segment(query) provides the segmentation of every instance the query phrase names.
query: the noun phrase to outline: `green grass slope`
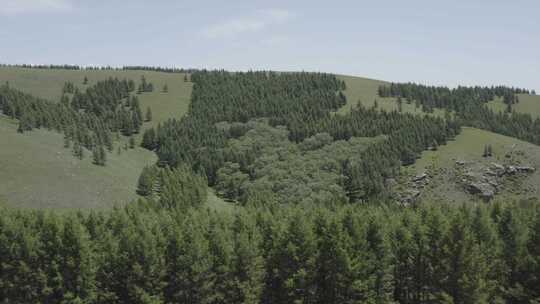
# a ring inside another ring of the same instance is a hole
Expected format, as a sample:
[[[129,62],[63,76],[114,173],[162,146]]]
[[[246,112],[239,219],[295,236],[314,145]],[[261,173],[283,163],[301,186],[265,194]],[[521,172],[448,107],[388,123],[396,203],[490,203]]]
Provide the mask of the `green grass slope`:
[[[124,203],[137,197],[135,191],[138,177],[143,167],[156,161],[155,153],[139,148],[123,151],[118,156],[117,152],[107,154],[107,167],[102,167],[91,164],[91,153],[85,150],[86,156],[82,161],[73,157],[70,149],[63,148],[63,135],[45,130],[37,130],[20,134],[16,132],[17,123],[4,117],[0,117],[0,184],[0,199],[13,206],[28,208],[98,208],[107,207],[115,203]]]
[[[141,108],[145,111],[147,107],[151,108],[154,120],[145,127],[152,126],[173,117],[179,118],[187,112],[190,102],[192,82],[184,82],[184,73],[169,73],[149,71],[127,70],[71,70],[49,69],[35,69],[12,67],[0,67],[0,83],[9,82],[10,86],[30,94],[53,101],[59,101],[65,82],[71,82],[83,90],[99,81],[112,77],[131,79],[138,84],[142,75],[150,82],[154,84],[154,92],[145,93],[138,95],[141,103]],[[162,88],[166,83],[168,87],[168,93],[163,93]],[[82,85],[85,76],[89,81],[87,85]]]
[[[519,103],[512,105],[513,110],[519,113],[525,113],[532,114],[533,118],[540,117],[540,95],[533,95],[519,94]],[[502,97],[492,101],[488,103],[488,107],[495,111],[502,112],[506,111],[507,107],[502,100]]]
[[[436,151],[425,151],[415,165],[405,168],[407,178],[415,174],[428,173],[432,178],[422,197],[435,201],[463,202],[475,200],[473,196],[467,194],[459,183],[460,177],[455,174],[457,166],[456,161],[465,161],[467,170],[479,172],[488,167],[493,163],[506,164],[519,164],[532,166],[536,168],[540,168],[540,147],[517,139],[474,128],[464,127],[462,133],[454,140],[441,147]],[[540,169],[534,173],[513,178],[507,178],[500,193],[495,196],[496,199],[528,199],[540,196]],[[494,156],[485,158],[481,156],[485,145],[492,145]],[[505,156],[511,154],[510,158]]]
[[[138,176],[145,165],[153,164],[157,159],[154,153],[140,148],[129,150],[122,149],[121,154],[117,154],[117,148],[107,155],[107,167],[101,167],[91,164],[91,153],[87,151],[85,159],[81,161],[73,157],[70,149],[63,148],[63,138],[61,134],[43,130],[36,130],[22,134],[16,132],[17,122],[0,115],[0,179],[0,203],[25,208],[53,208],[57,209],[74,208],[86,209],[91,208],[106,208],[116,203],[123,204],[138,197],[135,193]],[[0,67],[0,83],[9,82],[11,86],[29,94],[54,101],[59,100],[65,82],[70,81],[83,90],[98,81],[112,77],[132,79],[138,84],[142,75],[150,82],[154,84],[154,92],[144,93],[138,96],[144,113],[149,106],[152,111],[153,121],[143,123],[143,130],[152,127],[169,119],[182,117],[188,111],[193,83],[184,81],[185,74],[147,71],[132,71],[94,70],[88,71]],[[209,189],[208,208],[223,211],[230,211],[233,207],[219,198]],[[162,89],[166,83],[169,91],[165,94]],[[127,138],[121,138],[121,147],[127,142]],[[88,85],[83,85],[84,77],[89,79]]]
[[[384,98],[378,96],[378,86],[390,84],[388,82],[366,78],[353,76],[338,75],[338,78],[345,81],[347,89],[343,92],[347,98],[347,104],[338,110],[338,113],[346,113],[360,101],[365,107],[373,107],[376,99],[379,108],[387,111],[398,110],[398,105],[396,99],[392,97]],[[402,112],[417,114],[425,114],[420,107],[417,108],[414,103],[407,104],[403,99],[402,108]],[[435,109],[433,115],[443,115],[445,112],[439,109]]]

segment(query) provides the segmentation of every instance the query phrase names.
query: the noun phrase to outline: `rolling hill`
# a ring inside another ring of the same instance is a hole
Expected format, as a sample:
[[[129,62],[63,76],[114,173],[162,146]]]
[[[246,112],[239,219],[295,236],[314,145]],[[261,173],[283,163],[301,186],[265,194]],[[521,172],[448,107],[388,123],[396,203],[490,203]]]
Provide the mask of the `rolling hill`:
[[[395,98],[391,97],[383,97],[378,96],[378,88],[382,85],[389,84],[389,82],[367,78],[353,76],[339,75],[338,78],[346,82],[346,89],[344,93],[347,98],[347,104],[340,109],[339,109],[338,113],[346,113],[359,102],[366,107],[373,107],[376,100],[378,108],[388,111],[394,110],[398,111],[399,108]],[[402,112],[422,115],[425,114],[420,107],[418,107],[413,103],[402,102]],[[439,109],[435,109],[432,115],[443,115],[445,112]]]
[[[16,133],[16,122],[2,116],[0,120],[0,142],[10,142],[0,152],[0,182],[0,199],[21,207],[58,208],[102,208],[114,203],[124,203],[136,198],[135,190],[138,174],[144,166],[155,162],[157,157],[151,152],[138,148],[131,150],[121,149],[121,153],[114,152],[107,155],[108,164],[105,168],[92,165],[90,156],[81,162],[73,157],[70,150],[62,147],[62,135],[44,130],[37,130],[20,135]],[[150,106],[154,120],[143,124],[142,129],[152,127],[171,118],[180,118],[188,111],[193,83],[184,81],[185,74],[132,70],[73,70],[2,67],[0,71],[0,83],[9,82],[10,86],[27,93],[53,101],[59,100],[65,82],[72,82],[82,90],[98,81],[112,77],[132,79],[136,82],[143,76],[154,85],[155,90],[138,95],[143,109]],[[422,197],[432,200],[469,201],[478,199],[466,193],[460,184],[456,183],[455,162],[460,159],[485,167],[494,162],[505,162],[504,155],[511,147],[517,147],[523,152],[517,161],[540,168],[540,148],[516,139],[472,128],[464,128],[463,132],[453,141],[435,151],[426,151],[414,166],[404,167],[402,185],[403,190],[411,176],[429,172],[432,181],[422,192]],[[365,107],[373,107],[376,100],[380,110],[399,110],[395,97],[380,98],[376,89],[387,82],[367,78],[339,75],[339,79],[345,81],[347,88],[344,92],[348,103],[339,109],[338,113],[346,113],[360,101]],[[512,185],[508,184],[499,191],[496,198],[527,198],[540,195],[540,173],[535,172]],[[520,103],[514,106],[514,110],[540,116],[540,96],[520,95]],[[231,207],[210,191],[208,204],[219,211]],[[413,103],[403,102],[401,111],[421,115],[425,113]],[[487,159],[481,157],[482,149],[487,143],[494,147],[494,157]],[[496,110],[504,111],[505,107],[501,100],[494,100],[487,105]],[[443,110],[435,109],[434,115],[443,115]],[[164,85],[168,85],[168,93],[161,92]],[[84,77],[88,78],[88,84],[83,84]],[[127,138],[121,138],[121,147]]]
[[[73,156],[70,149],[63,148],[63,136],[55,132],[43,130],[37,130],[21,134],[17,133],[17,123],[4,117],[0,117],[0,142],[5,143],[0,150],[0,197],[4,198],[9,204],[19,207],[58,208],[101,208],[109,206],[113,203],[123,203],[136,198],[135,190],[138,176],[145,165],[150,165],[156,161],[156,156],[151,152],[141,148],[122,150],[120,155],[115,152],[107,154],[107,166],[103,167],[92,164],[91,153],[85,150],[86,157],[81,161]]]
[[[404,167],[404,178],[402,182],[411,185],[410,180],[417,176],[428,175],[429,183],[420,191],[423,198],[438,202],[443,201],[461,203],[479,200],[478,196],[469,194],[466,190],[467,183],[463,180],[471,177],[478,180],[486,177],[496,164],[504,166],[530,166],[534,168],[540,168],[540,147],[514,138],[497,134],[479,129],[464,127],[462,132],[452,141],[434,151],[423,151],[421,158],[413,165],[409,167]],[[540,197],[540,172],[537,170],[532,173],[526,174],[517,174],[499,179],[500,186],[494,198],[498,200],[532,199]],[[482,157],[485,145],[492,146],[494,154],[490,157]]]
[[[512,109],[518,113],[526,113],[530,114],[535,118],[540,116],[540,95],[534,95],[518,94],[519,103],[513,105]],[[502,112],[506,111],[507,107],[503,102],[501,98],[492,101],[488,103],[488,107],[495,111]]]
[[[12,205],[22,207],[57,208],[100,208],[109,206],[113,203],[124,203],[136,198],[135,189],[139,173],[144,166],[154,163],[157,159],[154,153],[141,148],[123,150],[119,156],[116,149],[107,155],[107,166],[101,167],[91,164],[91,153],[87,150],[85,159],[80,161],[72,156],[70,149],[63,148],[63,136],[55,132],[43,130],[35,130],[22,135],[17,133],[17,122],[1,116],[0,123],[0,140],[3,144],[0,153],[0,198]],[[70,81],[82,89],[98,81],[113,77],[132,79],[137,83],[144,74],[146,79],[154,84],[155,90],[138,95],[143,110],[150,106],[153,116],[152,121],[143,124],[142,129],[151,127],[170,118],[179,118],[186,113],[189,105],[192,83],[183,81],[186,74],[143,71],[34,69],[7,67],[1,67],[0,72],[0,83],[9,82],[10,86],[36,96],[54,101],[59,100],[65,82]],[[162,88],[167,83],[168,93],[162,92]],[[84,76],[88,78],[88,85],[83,85]]]

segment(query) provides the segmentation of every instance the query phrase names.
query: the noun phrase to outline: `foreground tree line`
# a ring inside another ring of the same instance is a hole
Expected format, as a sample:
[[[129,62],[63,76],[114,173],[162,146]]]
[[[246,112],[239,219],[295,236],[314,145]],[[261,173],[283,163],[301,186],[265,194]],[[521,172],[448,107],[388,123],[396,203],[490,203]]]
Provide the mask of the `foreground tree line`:
[[[535,203],[454,206],[424,204],[409,208],[381,205],[352,205],[337,203],[327,206],[313,204],[309,207],[285,206],[266,202],[226,212],[204,208],[206,184],[184,167],[183,169],[162,171],[162,195],[109,211],[67,212],[30,211],[0,208],[0,301],[10,303],[331,303],[536,303],[540,300],[540,211]]]

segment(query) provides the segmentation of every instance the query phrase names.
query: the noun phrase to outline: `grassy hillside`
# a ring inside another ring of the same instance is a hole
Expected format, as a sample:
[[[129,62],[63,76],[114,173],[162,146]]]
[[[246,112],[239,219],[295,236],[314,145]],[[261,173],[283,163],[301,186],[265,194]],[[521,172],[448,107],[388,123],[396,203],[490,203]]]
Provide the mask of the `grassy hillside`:
[[[540,117],[540,95],[532,95],[518,94],[519,102],[511,107],[518,113],[528,113],[535,117]],[[501,97],[495,100],[488,103],[488,105],[492,110],[501,112],[506,111],[507,106],[503,102]]]
[[[91,164],[91,153],[85,150],[86,156],[82,161],[72,156],[71,150],[63,148],[63,135],[45,130],[37,130],[20,134],[16,132],[17,123],[1,116],[0,121],[0,142],[3,143],[0,152],[0,200],[4,199],[7,203],[20,207],[61,208],[99,208],[109,206],[113,203],[123,203],[136,197],[135,191],[137,180],[141,170],[145,165],[154,163],[157,159],[154,153],[140,148],[122,151],[120,155],[116,152],[107,154],[107,167],[102,167]]]
[[[344,92],[347,98],[347,104],[340,109],[337,113],[346,113],[360,101],[366,107],[372,107],[376,100],[379,108],[387,111],[398,110],[398,105],[395,98],[382,98],[378,96],[378,87],[381,85],[390,84],[388,82],[366,78],[351,76],[338,75],[338,78],[345,81],[347,88]],[[424,114],[421,109],[416,107],[414,103],[408,104],[403,100],[402,107],[402,111],[404,112],[416,114]],[[444,115],[443,111],[439,109],[435,109],[434,114],[437,115]]]
[[[154,163],[156,159],[155,153],[139,148],[132,150],[123,150],[119,156],[116,149],[107,155],[107,166],[103,168],[91,164],[91,153],[87,151],[85,159],[80,161],[72,156],[70,149],[63,148],[63,138],[61,134],[42,130],[37,130],[20,135],[16,132],[17,122],[1,117],[0,122],[0,143],[7,143],[0,150],[0,199],[20,207],[61,208],[97,208],[109,206],[115,202],[124,203],[136,197],[135,186],[141,170],[145,165]],[[27,93],[54,101],[59,100],[65,82],[70,81],[82,89],[99,81],[112,77],[133,79],[137,84],[143,74],[149,82],[154,84],[155,92],[138,94],[143,112],[150,106],[154,120],[143,125],[143,129],[153,126],[170,118],[179,118],[185,114],[189,106],[192,84],[184,81],[184,74],[179,74],[145,71],[78,71],[49,69],[45,70],[1,67],[0,72],[0,83],[9,82],[11,86]],[[168,87],[168,94],[161,91],[166,83]],[[82,85],[85,75],[89,81],[87,85]],[[128,142],[123,137],[122,142]]]
[[[416,164],[405,169],[407,178],[413,175],[425,173],[433,176],[422,197],[438,201],[463,202],[476,199],[465,192],[459,182],[461,178],[457,172],[457,161],[463,161],[467,163],[465,171],[476,172],[485,171],[492,163],[505,164],[521,164],[540,168],[540,147],[514,138],[501,135],[478,129],[465,127],[461,134],[444,146],[440,146],[437,151],[429,151],[423,152],[421,157]],[[522,199],[540,197],[540,170],[535,172],[530,174],[508,179],[505,183],[500,193],[495,196],[496,199]],[[482,158],[484,146],[490,144],[493,148],[493,157]]]
[[[151,108],[153,116],[153,122],[147,125],[153,126],[172,117],[181,117],[188,109],[190,100],[192,84],[191,82],[184,82],[184,78],[185,74],[177,73],[168,73],[148,71],[135,71],[129,70],[125,71],[105,70],[71,70],[49,69],[34,69],[7,67],[0,67],[0,83],[8,82],[13,87],[30,94],[54,101],[59,100],[61,95],[64,84],[68,81],[73,83],[81,89],[83,89],[94,84],[98,81],[113,77],[131,79],[138,84],[143,74],[148,82],[154,83],[154,92],[146,93],[138,95],[141,103],[141,108],[145,111],[148,106]],[[168,85],[168,93],[161,92],[164,84]],[[87,85],[83,85],[84,77],[87,77],[89,81]]]

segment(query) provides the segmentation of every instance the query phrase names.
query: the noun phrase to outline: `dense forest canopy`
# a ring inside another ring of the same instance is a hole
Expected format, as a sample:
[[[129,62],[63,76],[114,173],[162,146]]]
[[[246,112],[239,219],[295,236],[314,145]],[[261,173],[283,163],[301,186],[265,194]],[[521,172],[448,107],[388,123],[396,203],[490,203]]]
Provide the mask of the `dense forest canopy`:
[[[292,176],[290,170],[281,170],[275,166],[265,168],[263,176],[256,168],[270,156],[279,154],[284,168],[294,168],[300,154],[305,154],[299,147],[306,140],[315,141],[322,138],[328,138],[317,149],[318,154],[331,159],[334,152],[331,147],[335,141],[349,141],[355,138],[385,136],[359,153],[354,153],[335,162],[333,166],[316,165],[296,167],[301,178],[293,178],[295,184],[302,186],[307,191],[315,189],[315,184],[328,185],[341,196],[346,195],[351,201],[378,196],[384,192],[384,180],[395,175],[401,163],[410,164],[419,156],[420,152],[433,145],[441,145],[460,132],[459,124],[451,118],[445,119],[369,109],[359,106],[346,115],[339,115],[334,112],[347,102],[344,94],[345,84],[333,75],[314,73],[286,73],[264,72],[232,73],[221,71],[192,73],[191,80],[194,84],[189,114],[179,120],[173,119],[158,127],[145,132],[142,145],[157,152],[161,165],[177,166],[184,163],[207,176],[210,185],[215,186],[228,198],[246,202],[253,187],[258,187],[256,192],[280,193],[281,183]],[[275,151],[268,151],[271,142],[280,143]],[[266,128],[266,135],[253,136]],[[266,121],[257,123],[253,120],[262,118]]]
[[[529,303],[540,300],[539,280],[540,264],[540,211],[535,204],[516,204],[467,206],[423,205],[411,208],[360,205],[310,208],[273,206],[239,209],[232,214],[206,210],[181,200],[175,205],[159,204],[151,200],[104,212],[58,214],[49,212],[0,209],[0,301],[11,303],[340,303]],[[195,196],[188,197],[196,204]]]
[[[445,88],[406,84],[381,85],[378,95],[421,104],[427,114],[417,115],[365,107],[360,103],[344,115],[336,111],[346,104],[345,83],[333,75],[317,73],[194,71],[185,81],[193,81],[192,101],[187,115],[145,130],[141,146],[157,152],[159,163],[144,168],[137,185],[141,200],[108,211],[62,212],[0,208],[0,302],[11,303],[322,303],[540,303],[540,207],[529,201],[455,206],[422,202],[406,208],[386,201],[386,180],[398,176],[401,166],[414,163],[422,151],[443,145],[460,133],[462,125],[474,126],[539,143],[540,121],[525,114],[492,112],[484,105],[497,96],[512,106],[526,90],[501,87]],[[19,121],[19,133],[42,127],[64,133],[67,147],[93,149],[95,164],[105,165],[105,148],[112,150],[114,133],[130,136],[139,132],[144,118],[136,95],[156,89],[148,80],[110,79],[95,83],[82,92],[72,83],[66,83],[60,102],[47,101],[19,92],[7,84],[0,87],[0,112]],[[238,202],[228,211],[207,209],[209,184],[227,201]],[[430,114],[435,107],[447,110],[443,118]],[[78,66],[41,66],[32,68],[80,69]],[[147,110],[145,117],[149,121],[153,114]]]

